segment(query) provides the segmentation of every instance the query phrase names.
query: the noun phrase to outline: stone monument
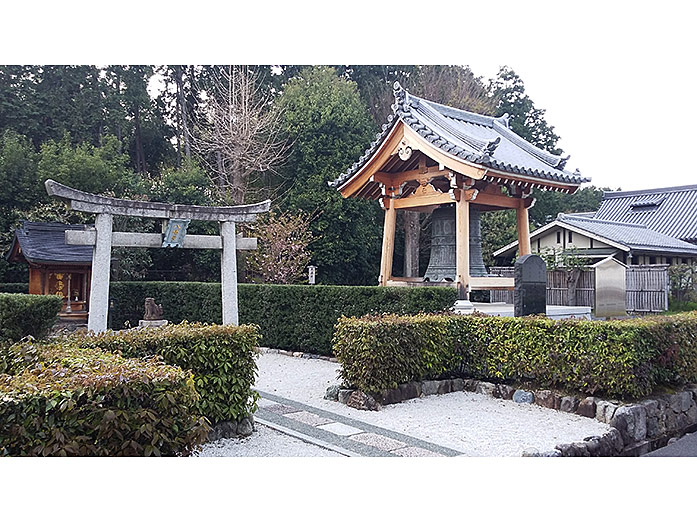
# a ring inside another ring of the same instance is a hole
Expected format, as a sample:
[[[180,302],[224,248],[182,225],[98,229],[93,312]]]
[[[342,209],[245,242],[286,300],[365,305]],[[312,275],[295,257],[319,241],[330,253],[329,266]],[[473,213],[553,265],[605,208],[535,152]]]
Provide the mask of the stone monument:
[[[516,260],[514,267],[514,276],[515,280],[514,295],[514,317],[540,314],[546,314],[546,298],[547,276],[546,266],[542,258],[536,255],[529,254],[521,257]]]
[[[163,310],[161,305],[155,303],[154,297],[146,297],[144,307],[145,310],[144,319],[139,321],[139,327],[159,327],[167,325],[168,321],[163,319]]]
[[[619,317],[623,317],[627,315],[626,310],[626,267],[623,263],[611,256],[610,256],[591,266],[595,269],[595,305],[594,316],[598,318]]]

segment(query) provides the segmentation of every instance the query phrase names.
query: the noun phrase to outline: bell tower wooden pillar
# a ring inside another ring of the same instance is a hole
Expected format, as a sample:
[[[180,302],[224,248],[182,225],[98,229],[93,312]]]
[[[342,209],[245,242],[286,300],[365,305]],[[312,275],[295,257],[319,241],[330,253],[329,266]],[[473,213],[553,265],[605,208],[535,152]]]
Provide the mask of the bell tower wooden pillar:
[[[465,191],[459,190],[460,197],[456,201],[456,267],[458,294],[458,299],[463,300],[467,300],[469,295],[470,271],[469,262],[469,201],[467,200]]]
[[[396,209],[392,198],[387,197],[383,200],[385,208],[384,226],[382,248],[379,282],[379,286],[386,286],[388,281],[392,275],[392,267],[394,251],[394,246],[396,223]]]
[[[528,210],[525,204],[526,202],[524,198],[521,198],[518,202],[518,207],[516,208],[517,228],[519,247],[519,256],[523,256],[531,253],[530,238],[529,223]]]

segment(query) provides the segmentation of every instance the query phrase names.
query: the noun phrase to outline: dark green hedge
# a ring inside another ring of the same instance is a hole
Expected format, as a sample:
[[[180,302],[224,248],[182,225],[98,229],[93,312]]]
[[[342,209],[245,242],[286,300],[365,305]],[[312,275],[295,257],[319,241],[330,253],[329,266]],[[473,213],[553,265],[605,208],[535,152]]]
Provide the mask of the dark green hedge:
[[[274,348],[326,354],[331,354],[331,342],[334,325],[340,316],[360,316],[380,313],[413,314],[420,312],[441,312],[452,306],[457,298],[455,289],[445,288],[396,288],[345,286],[261,285],[243,284],[238,286],[240,323],[254,323],[261,327],[262,345]],[[125,322],[135,325],[143,316],[143,305],[146,297],[152,297],[163,306],[165,318],[173,322],[187,321],[221,323],[221,297],[220,284],[188,282],[112,282],[111,297],[114,302],[111,324],[114,329],[122,328]]]
[[[0,282],[0,293],[15,293],[28,294],[29,290],[29,283],[8,283]]]
[[[80,346],[66,338],[59,342],[33,346],[33,342],[23,342],[24,347],[13,351],[18,354],[34,354],[36,363],[13,375],[0,374],[0,455],[23,456],[166,456],[187,455],[205,441],[210,427],[194,410],[197,395],[191,373],[162,363],[156,358],[126,359],[117,354]]]
[[[57,296],[27,295],[21,294],[8,294],[2,293],[0,297],[0,343],[15,342],[29,335],[37,339],[45,336],[57,321],[63,303],[61,298]]]
[[[239,421],[253,413],[256,408],[257,393],[251,389],[257,368],[255,359],[259,336],[258,326],[253,325],[231,326],[191,324],[185,322],[177,325],[171,324],[161,328],[124,331],[118,332],[108,331],[98,335],[72,335],[79,345],[115,352],[119,351],[126,357],[140,357],[158,354],[168,363],[193,371],[195,385],[200,397],[196,404],[196,410],[214,424],[223,421]]]
[[[540,318],[510,318],[446,315],[388,316],[339,319],[334,338],[334,350],[342,366],[342,378],[349,384],[370,393],[378,393],[406,382],[448,376],[457,376],[499,381],[530,382],[541,387],[552,387],[586,393],[625,397],[639,397],[650,393],[658,383],[683,383],[697,380],[697,313],[621,321],[556,321]]]

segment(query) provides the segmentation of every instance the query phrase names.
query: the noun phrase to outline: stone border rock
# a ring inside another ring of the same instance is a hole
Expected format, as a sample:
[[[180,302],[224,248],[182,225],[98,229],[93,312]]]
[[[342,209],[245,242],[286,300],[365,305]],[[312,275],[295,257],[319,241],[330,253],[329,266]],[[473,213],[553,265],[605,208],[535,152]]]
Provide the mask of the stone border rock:
[[[338,363],[338,359],[334,357],[325,356],[311,353],[307,353],[298,351],[289,351],[278,349],[274,349],[266,347],[257,347],[259,353],[278,354],[299,358],[308,359],[317,359]]]
[[[336,386],[328,387],[325,399],[337,401],[361,410],[379,410],[382,405],[392,404],[424,396],[460,391],[474,392],[516,402],[533,404],[591,418],[610,425],[610,430],[603,435],[590,437],[581,442],[557,445],[554,450],[546,451],[531,448],[524,451],[522,456],[558,456],[562,457],[581,456],[639,456],[664,446],[672,439],[697,430],[697,384],[692,384],[673,394],[654,394],[638,402],[625,404],[616,400],[607,400],[591,396],[583,398],[560,394],[551,390],[526,390],[503,384],[496,384],[473,379],[454,378],[442,380],[431,380],[402,384],[375,397],[358,390],[341,388]]]
[[[239,422],[231,421],[225,421],[217,423],[208,433],[208,441],[211,442],[219,439],[236,438],[242,438],[250,436],[255,429],[254,426],[254,419],[251,415],[244,418]]]

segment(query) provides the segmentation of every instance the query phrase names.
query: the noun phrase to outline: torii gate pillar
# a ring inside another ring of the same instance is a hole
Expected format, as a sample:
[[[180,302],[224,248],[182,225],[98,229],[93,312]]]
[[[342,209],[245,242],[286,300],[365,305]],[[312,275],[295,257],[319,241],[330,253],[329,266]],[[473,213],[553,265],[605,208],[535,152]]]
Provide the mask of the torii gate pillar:
[[[110,269],[112,240],[113,218],[112,214],[97,214],[95,219],[96,239],[93,249],[93,253],[88,321],[88,331],[99,332],[106,330],[109,301]]]
[[[231,221],[220,222],[220,232],[222,240],[221,267],[222,307],[222,323],[238,325],[238,305],[237,286],[236,227],[235,222]]]

